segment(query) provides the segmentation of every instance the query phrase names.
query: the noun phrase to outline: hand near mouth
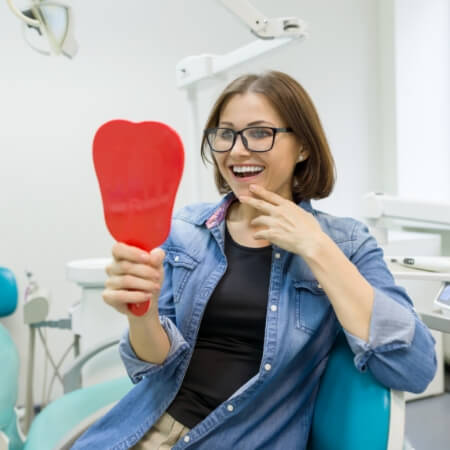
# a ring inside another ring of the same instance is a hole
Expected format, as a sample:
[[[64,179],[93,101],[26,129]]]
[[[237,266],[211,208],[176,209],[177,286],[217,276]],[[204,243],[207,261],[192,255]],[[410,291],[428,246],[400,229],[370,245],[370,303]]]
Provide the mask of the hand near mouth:
[[[318,222],[313,215],[300,207],[290,200],[286,199],[275,193],[267,190],[263,187],[258,185],[250,185],[249,190],[255,197],[243,195],[239,196],[240,202],[248,205],[263,213],[251,221],[251,226],[263,226],[264,228],[255,232],[253,236],[256,240],[260,239],[268,241],[283,249],[301,256],[306,256],[312,251],[316,250],[320,244],[324,235]]]

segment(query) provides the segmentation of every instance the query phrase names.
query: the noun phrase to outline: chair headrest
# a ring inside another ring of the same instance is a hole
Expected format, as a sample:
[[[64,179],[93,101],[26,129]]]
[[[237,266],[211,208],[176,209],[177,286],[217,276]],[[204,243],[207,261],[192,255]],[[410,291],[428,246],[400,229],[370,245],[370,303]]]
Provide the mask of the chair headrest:
[[[10,269],[4,267],[0,267],[0,317],[7,316],[11,314],[16,310],[18,299],[18,292],[16,279],[13,273]]]

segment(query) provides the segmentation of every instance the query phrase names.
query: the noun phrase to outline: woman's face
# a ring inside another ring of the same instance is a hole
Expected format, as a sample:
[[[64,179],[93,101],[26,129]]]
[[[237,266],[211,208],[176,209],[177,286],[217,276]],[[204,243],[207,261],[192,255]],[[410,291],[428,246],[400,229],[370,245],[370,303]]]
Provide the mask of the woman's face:
[[[300,153],[300,142],[293,133],[280,132],[275,135],[274,145],[270,151],[258,153],[247,150],[242,143],[241,134],[237,137],[234,147],[227,153],[213,153],[219,171],[237,197],[241,195],[251,195],[248,189],[250,184],[257,184],[288,199],[292,199],[292,179],[295,166]],[[244,94],[235,94],[224,106],[220,116],[218,127],[230,128],[237,131],[250,126],[283,127],[287,126],[263,94],[249,92]]]

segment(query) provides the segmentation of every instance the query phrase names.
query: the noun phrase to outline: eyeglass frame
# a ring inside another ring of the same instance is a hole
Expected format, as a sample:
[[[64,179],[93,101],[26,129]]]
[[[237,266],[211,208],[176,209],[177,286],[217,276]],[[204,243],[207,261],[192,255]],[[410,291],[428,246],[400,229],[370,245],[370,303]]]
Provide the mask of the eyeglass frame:
[[[247,151],[258,153],[268,152],[273,149],[274,144],[277,133],[282,132],[293,132],[294,130],[289,127],[280,127],[258,126],[250,126],[237,131],[231,128],[223,127],[216,127],[208,128],[204,130],[204,135],[211,151],[217,153],[225,153],[231,151],[235,145],[238,135],[241,135],[241,140],[243,144]],[[271,129],[273,133],[272,143],[269,149],[265,150],[253,150],[248,147],[248,140],[244,137],[243,132],[249,129],[254,129],[256,128]],[[208,133],[214,130],[219,130],[219,129],[232,131],[233,135],[233,140],[230,149],[226,150],[218,150],[214,149],[209,140],[209,135]]]

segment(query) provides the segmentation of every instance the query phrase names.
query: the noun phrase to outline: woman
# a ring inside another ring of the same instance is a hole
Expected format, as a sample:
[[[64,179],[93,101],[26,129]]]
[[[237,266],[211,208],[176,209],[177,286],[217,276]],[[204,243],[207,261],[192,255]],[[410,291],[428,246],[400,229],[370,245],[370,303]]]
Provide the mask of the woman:
[[[271,72],[261,75],[245,75],[232,82],[219,97],[208,119],[202,145],[202,158],[212,157],[217,185],[224,198],[218,205],[202,204],[186,207],[174,217],[169,238],[161,248],[148,253],[118,242],[113,248],[113,263],[107,268],[108,278],[103,300],[128,317],[129,327],[120,344],[121,355],[132,380],[138,385],[76,443],[74,448],[201,449],[305,449],[320,377],[326,367],[328,354],[339,331],[343,331],[354,354],[357,369],[370,370],[381,383],[394,389],[422,392],[433,377],[436,369],[433,337],[417,316],[405,291],[396,285],[383,260],[382,252],[363,224],[353,219],[334,217],[313,209],[309,200],[328,197],[334,184],[334,165],[321,124],[311,100],[301,86],[285,73]],[[143,318],[130,315],[125,304],[151,299],[151,307]]]

